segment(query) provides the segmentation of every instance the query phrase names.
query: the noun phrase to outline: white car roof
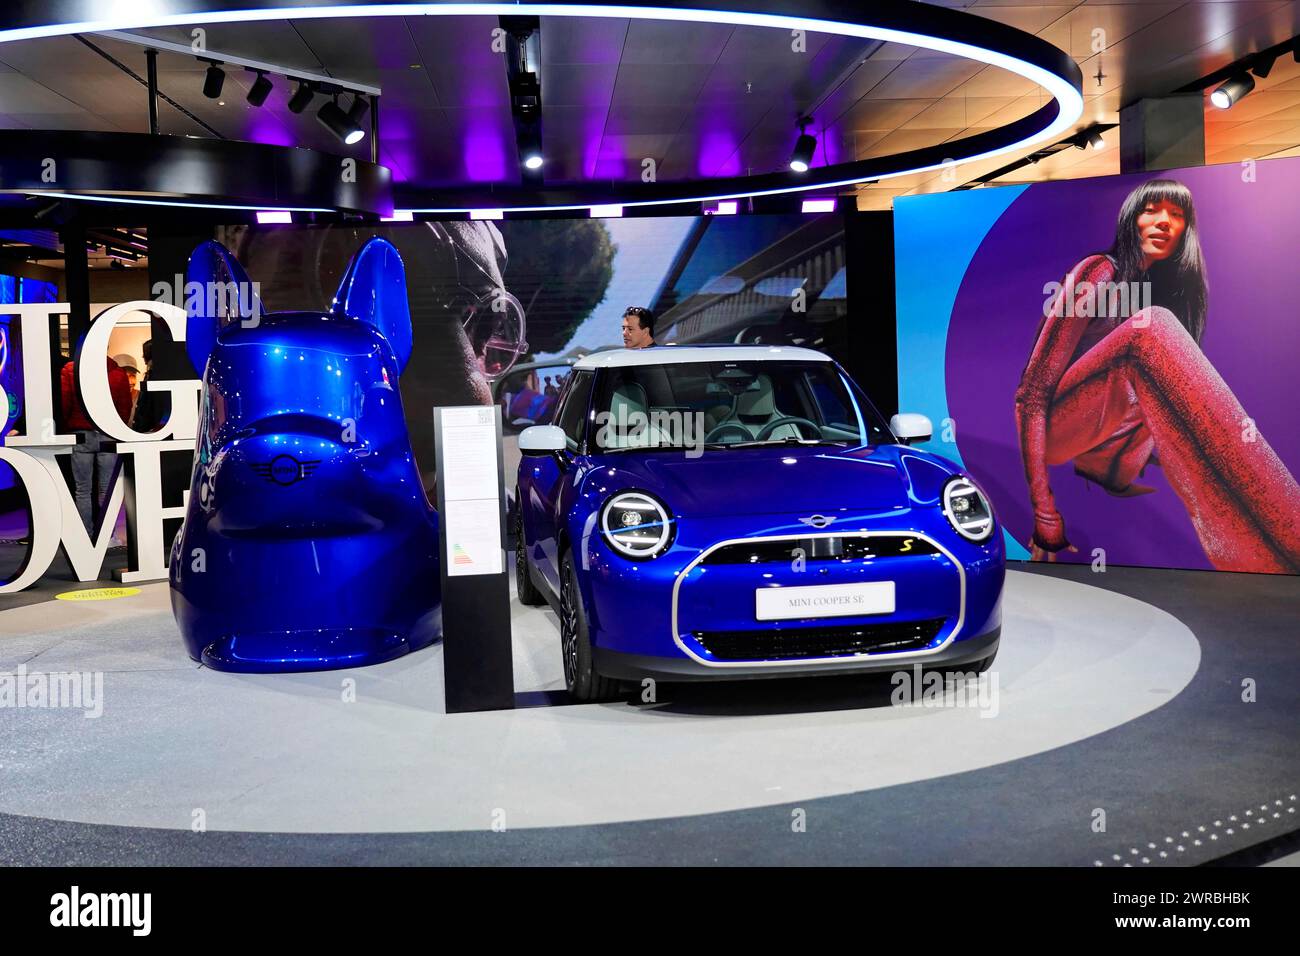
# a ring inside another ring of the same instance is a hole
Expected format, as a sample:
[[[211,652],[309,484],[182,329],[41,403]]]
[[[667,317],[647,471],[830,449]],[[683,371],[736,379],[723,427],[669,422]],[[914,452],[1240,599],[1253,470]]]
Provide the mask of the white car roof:
[[[606,350],[589,354],[575,363],[574,369],[590,369],[723,361],[798,361],[831,362],[830,357],[818,351],[794,346],[736,345],[715,345],[675,346],[667,345],[636,350],[630,349]]]

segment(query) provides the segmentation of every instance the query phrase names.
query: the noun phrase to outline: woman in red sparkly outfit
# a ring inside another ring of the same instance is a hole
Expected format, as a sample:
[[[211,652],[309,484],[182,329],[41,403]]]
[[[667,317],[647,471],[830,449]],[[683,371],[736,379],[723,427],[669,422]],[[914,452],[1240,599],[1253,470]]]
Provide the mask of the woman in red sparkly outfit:
[[[1135,482],[1148,464],[1158,464],[1185,505],[1206,554],[1219,570],[1300,573],[1300,488],[1199,347],[1207,316],[1205,270],[1190,191],[1178,181],[1154,178],[1130,193],[1119,214],[1114,243],[1108,252],[1083,258],[1068,274],[1049,306],[1016,394],[1017,425],[1034,515],[1033,560],[1054,560],[1061,550],[1078,551],[1069,542],[1049,484],[1048,467],[1072,460],[1076,472],[1117,496],[1139,496],[1155,489]]]

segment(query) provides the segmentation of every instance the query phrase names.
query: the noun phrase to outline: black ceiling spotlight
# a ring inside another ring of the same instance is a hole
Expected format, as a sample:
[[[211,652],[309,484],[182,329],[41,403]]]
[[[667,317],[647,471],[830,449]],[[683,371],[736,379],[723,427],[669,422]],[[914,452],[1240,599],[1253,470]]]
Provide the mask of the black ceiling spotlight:
[[[287,106],[291,113],[300,114],[310,105],[315,95],[313,85],[308,81],[302,80],[293,94],[288,101]]]
[[[520,160],[526,170],[538,170],[543,166],[544,162],[540,135],[535,126],[521,126],[518,135],[518,145]]]
[[[263,71],[257,71],[257,77],[250,89],[246,100],[255,107],[263,106],[273,88],[272,82]]]
[[[353,145],[361,141],[365,135],[365,130],[348,115],[338,104],[336,97],[326,102],[317,113],[318,120],[344,143],[348,145]]]
[[[511,102],[511,111],[521,172],[521,180],[527,185],[539,186],[544,182],[543,169],[545,159],[543,147],[540,78],[534,67],[538,59],[540,38],[540,19],[535,16],[500,16],[499,23],[506,35],[505,61]]]
[[[1271,56],[1267,57],[1261,57],[1255,61],[1251,68],[1251,72],[1257,77],[1262,79],[1267,78],[1275,63],[1276,57]]]
[[[1255,85],[1254,80],[1248,73],[1244,72],[1229,79],[1211,93],[1210,100],[1213,105],[1220,109],[1228,109],[1252,91]]]
[[[1080,150],[1086,150],[1089,146],[1097,150],[1104,148],[1106,144],[1101,126],[1093,126],[1079,132],[1067,140],[1067,148],[1071,145]]]
[[[817,143],[816,137],[805,130],[813,121],[813,117],[801,117],[798,121],[800,133],[789,162],[789,168],[796,173],[806,173],[812,163]]]
[[[205,75],[203,90],[205,97],[212,99],[218,99],[221,95],[226,75],[217,61],[204,61],[210,63]]]
[[[347,116],[356,124],[360,127],[361,121],[367,112],[370,104],[361,94],[358,93],[353,95],[353,100],[347,112]]]

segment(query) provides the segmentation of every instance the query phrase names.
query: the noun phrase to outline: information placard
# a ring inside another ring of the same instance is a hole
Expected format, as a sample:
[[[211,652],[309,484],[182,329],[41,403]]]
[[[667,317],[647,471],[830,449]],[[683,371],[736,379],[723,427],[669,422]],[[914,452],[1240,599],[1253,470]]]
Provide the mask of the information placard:
[[[448,713],[510,708],[514,702],[509,586],[506,550],[501,413],[499,406],[437,407],[434,411],[437,494],[440,534],[444,688]]]
[[[505,568],[501,514],[501,465],[499,411],[496,407],[439,407],[437,429],[440,439],[441,459],[438,463],[438,478],[447,546],[446,574],[453,577],[484,574],[501,574]]]

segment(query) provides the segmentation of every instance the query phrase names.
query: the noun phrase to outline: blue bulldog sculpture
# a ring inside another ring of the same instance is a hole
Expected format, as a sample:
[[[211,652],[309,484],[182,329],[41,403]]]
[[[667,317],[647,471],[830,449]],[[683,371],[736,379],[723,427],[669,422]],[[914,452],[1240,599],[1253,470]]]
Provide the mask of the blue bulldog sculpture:
[[[204,378],[199,430],[186,516],[169,555],[172,608],[190,656],[217,670],[278,673],[376,664],[430,644],[441,635],[437,514],[428,504],[408,437],[397,381],[412,351],[412,331],[402,259],[390,243],[374,237],[352,257],[329,311],[264,314],[244,271],[224,246],[210,241],[195,249],[188,266],[187,293],[187,351]]]

